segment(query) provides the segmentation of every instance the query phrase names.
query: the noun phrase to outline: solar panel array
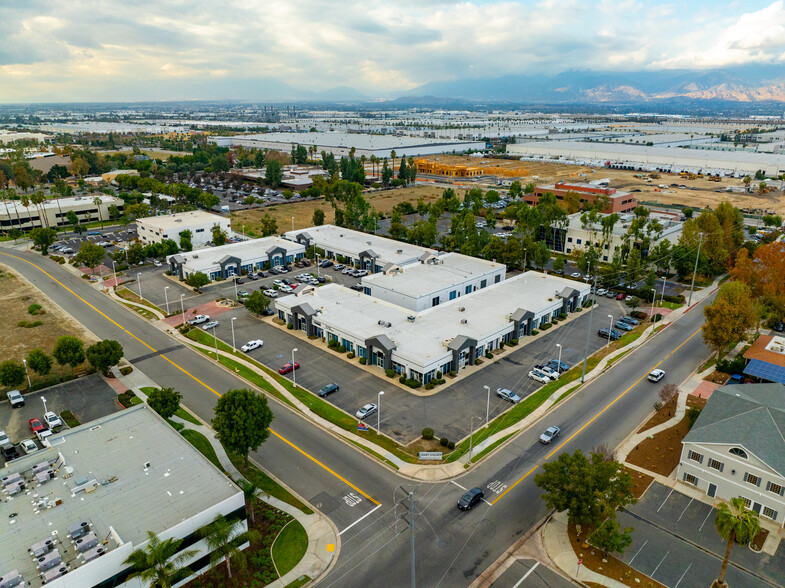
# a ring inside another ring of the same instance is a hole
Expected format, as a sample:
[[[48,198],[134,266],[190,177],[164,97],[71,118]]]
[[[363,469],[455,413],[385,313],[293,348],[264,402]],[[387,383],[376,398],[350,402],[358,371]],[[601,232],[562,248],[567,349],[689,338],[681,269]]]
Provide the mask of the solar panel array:
[[[751,359],[744,370],[744,374],[757,377],[770,382],[777,382],[785,384],[785,367],[763,361],[761,360]]]

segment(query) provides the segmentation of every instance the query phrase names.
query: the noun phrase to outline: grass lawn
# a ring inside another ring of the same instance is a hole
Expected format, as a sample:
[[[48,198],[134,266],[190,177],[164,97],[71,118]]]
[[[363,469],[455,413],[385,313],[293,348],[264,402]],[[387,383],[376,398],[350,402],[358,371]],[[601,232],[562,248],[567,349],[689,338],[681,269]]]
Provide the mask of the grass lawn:
[[[188,429],[184,429],[180,434],[185,438],[198,450],[214,464],[219,470],[224,471],[222,466],[213,447],[204,435],[196,431]]]
[[[684,306],[684,303],[677,303],[665,301],[662,301],[657,303],[657,307],[660,308],[667,308],[671,310],[676,310]]]
[[[306,514],[313,514],[313,511],[269,476],[251,463],[247,469],[244,466],[244,461],[242,456],[227,452],[231,461],[240,472],[252,483],[265,493],[289,504],[302,511]]]
[[[285,588],[300,588],[312,580],[309,576],[305,575],[300,577],[286,586]]]
[[[127,288],[121,288],[116,291],[117,295],[126,300],[137,303],[137,304],[141,304],[157,311],[165,315],[165,312],[155,305],[149,301],[141,299],[138,295]]]
[[[273,560],[280,576],[283,576],[294,568],[306,553],[308,545],[308,536],[303,526],[296,519],[289,522],[281,531],[274,541],[272,548],[272,554]]]
[[[75,415],[69,410],[65,410],[60,413],[60,416],[65,423],[68,427],[72,428],[80,425],[81,423]]]

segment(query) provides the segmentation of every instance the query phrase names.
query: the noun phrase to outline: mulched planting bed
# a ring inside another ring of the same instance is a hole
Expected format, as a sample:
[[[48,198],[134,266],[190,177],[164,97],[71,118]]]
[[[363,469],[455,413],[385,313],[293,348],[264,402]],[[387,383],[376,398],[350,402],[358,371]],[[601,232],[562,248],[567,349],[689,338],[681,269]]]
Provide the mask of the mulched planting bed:
[[[633,492],[634,497],[639,499],[645,492],[654,480],[653,477],[633,469],[625,467],[626,470],[632,478],[634,483]]]

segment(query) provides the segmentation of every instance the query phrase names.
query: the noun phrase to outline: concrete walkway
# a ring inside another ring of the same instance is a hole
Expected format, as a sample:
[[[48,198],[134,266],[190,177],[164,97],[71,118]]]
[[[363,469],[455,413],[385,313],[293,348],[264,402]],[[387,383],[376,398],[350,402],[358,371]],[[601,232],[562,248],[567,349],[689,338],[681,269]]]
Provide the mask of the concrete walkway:
[[[338,531],[331,521],[317,511],[310,515],[289,504],[258,490],[256,494],[260,500],[277,509],[287,513],[303,525],[309,541],[306,553],[297,565],[289,572],[268,586],[283,588],[305,574],[315,580],[327,571],[332,563],[337,559],[339,538]],[[173,415],[172,420],[181,424],[186,428],[199,432],[208,440],[215,451],[221,465],[231,478],[242,487],[242,483],[248,482],[232,463],[220,442],[216,439],[214,431],[206,424],[197,425]],[[136,367],[130,374],[124,377],[116,366],[111,369],[116,378],[145,402],[147,398],[141,387],[159,387]],[[259,464],[250,460],[261,470]],[[197,416],[192,414],[197,420],[202,421]]]

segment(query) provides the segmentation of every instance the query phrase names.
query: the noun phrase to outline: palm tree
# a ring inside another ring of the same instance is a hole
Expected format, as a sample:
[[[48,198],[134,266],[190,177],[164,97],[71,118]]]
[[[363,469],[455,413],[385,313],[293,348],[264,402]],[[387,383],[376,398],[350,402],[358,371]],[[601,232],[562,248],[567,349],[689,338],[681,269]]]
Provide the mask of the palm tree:
[[[223,559],[225,560],[228,578],[232,578],[231,565],[231,559],[239,555],[240,565],[244,564],[244,554],[239,550],[240,541],[234,540],[243,533],[241,521],[230,522],[220,513],[211,524],[199,530],[198,535],[204,538],[210,553],[210,561],[214,564]],[[249,540],[253,537],[255,541],[258,535],[255,531],[249,531],[245,533]]]
[[[712,583],[712,588],[726,588],[725,577],[727,568],[734,541],[745,542],[754,538],[760,529],[760,523],[757,512],[747,509],[744,498],[737,497],[732,499],[729,504],[724,502],[719,506],[715,522],[715,526],[719,535],[728,542],[719,577]]]
[[[42,205],[47,199],[43,191],[44,190],[38,190],[32,194],[30,198],[31,202],[35,205],[39,213],[39,218],[42,227],[49,226],[45,214],[45,210]]]
[[[171,538],[161,541],[155,533],[148,531],[149,541],[144,549],[137,549],[130,554],[123,564],[132,566],[133,571],[129,578],[138,577],[145,583],[149,583],[152,588],[169,588],[192,574],[189,569],[180,567],[187,560],[195,556],[199,552],[195,550],[177,551],[183,540]]]
[[[252,523],[255,523],[255,510],[254,503],[256,498],[256,494],[259,489],[256,485],[248,481],[241,480],[237,483],[243,490],[246,503],[246,510]]]
[[[31,230],[33,227],[34,229],[31,215],[29,209],[31,203],[29,197],[23,193],[20,197],[20,202],[26,210],[28,217],[27,221],[30,225]]]
[[[395,174],[395,167],[394,162],[396,155],[396,154],[395,150],[392,150],[390,154],[392,161],[392,165],[393,177]]]
[[[97,205],[101,227],[102,229],[103,227],[103,223],[101,207],[102,205],[102,199],[100,196],[96,196],[93,200],[93,204]]]

